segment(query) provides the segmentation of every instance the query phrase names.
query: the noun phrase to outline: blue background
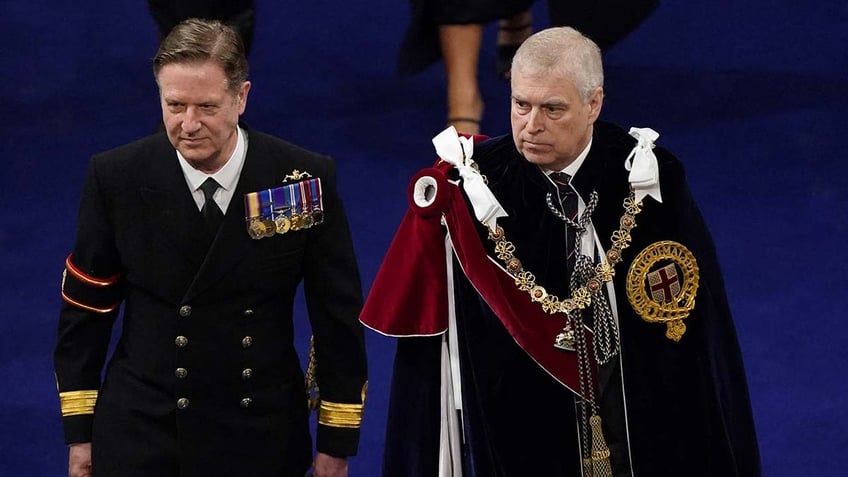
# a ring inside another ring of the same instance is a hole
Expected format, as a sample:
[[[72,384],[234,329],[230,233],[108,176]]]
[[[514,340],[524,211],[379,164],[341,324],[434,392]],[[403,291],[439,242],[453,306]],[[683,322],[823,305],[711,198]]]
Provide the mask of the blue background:
[[[651,127],[660,133],[659,141],[685,162],[691,184],[715,237],[744,354],[766,476],[833,475],[848,467],[846,399],[846,298],[844,245],[848,220],[844,113],[848,104],[848,3],[841,1],[796,2],[777,0],[691,2],[666,0],[640,28],[605,54],[607,97],[602,117],[625,126]],[[158,98],[149,63],[157,47],[155,26],[143,1],[34,2],[0,2],[0,222],[0,380],[0,476],[66,476],[66,460],[51,361],[63,261],[72,244],[78,200],[88,157],[152,132],[159,120]],[[444,80],[440,64],[405,80],[394,76],[395,57],[409,14],[406,2],[379,0],[368,2],[259,2],[251,66],[252,87],[245,120],[253,126],[338,159],[341,193],[348,209],[366,293],[406,206],[406,187],[411,176],[435,158],[429,139],[445,126]],[[360,455],[351,461],[351,476],[378,476],[394,341],[369,331],[370,384]],[[481,82],[486,108],[482,132],[492,135],[508,132],[508,85],[495,78],[494,25],[488,25],[481,60]],[[304,350],[310,333],[299,302],[299,346]],[[543,3],[534,8],[536,28],[547,26]]]

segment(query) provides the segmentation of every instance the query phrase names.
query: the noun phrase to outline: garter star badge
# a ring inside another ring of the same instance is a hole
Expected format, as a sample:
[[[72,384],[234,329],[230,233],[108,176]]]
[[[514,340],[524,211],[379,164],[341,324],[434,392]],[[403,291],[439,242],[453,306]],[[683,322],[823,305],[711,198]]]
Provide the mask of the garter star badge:
[[[627,296],[631,306],[642,319],[651,323],[666,323],[666,337],[676,342],[681,339],[686,330],[683,320],[687,318],[694,306],[699,280],[699,269],[694,255],[682,244],[672,241],[659,241],[647,247],[636,256],[628,271],[626,279]]]

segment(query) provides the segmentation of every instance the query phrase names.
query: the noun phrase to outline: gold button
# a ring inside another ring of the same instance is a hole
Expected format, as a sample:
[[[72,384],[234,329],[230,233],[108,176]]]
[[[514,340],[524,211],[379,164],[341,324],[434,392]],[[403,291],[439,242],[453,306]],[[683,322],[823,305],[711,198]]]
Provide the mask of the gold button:
[[[252,405],[253,401],[252,398],[247,397],[242,399],[241,398],[240,405],[242,408],[248,408]]]
[[[247,368],[242,371],[241,375],[243,380],[247,380],[251,378],[253,374],[253,372],[251,368]]]
[[[177,336],[175,340],[175,345],[180,348],[182,348],[186,346],[188,342],[188,339],[184,336]]]
[[[253,344],[253,338],[250,336],[245,336],[242,340],[242,345],[244,349],[251,347]]]
[[[181,398],[177,400],[177,405],[178,409],[184,409],[188,408],[189,404],[189,399],[185,398]]]
[[[182,305],[184,306],[180,307],[179,314],[183,317],[187,317],[191,315],[192,310],[191,306],[186,305]]]
[[[186,378],[187,374],[187,370],[184,368],[180,367],[175,370],[175,376],[180,379]]]

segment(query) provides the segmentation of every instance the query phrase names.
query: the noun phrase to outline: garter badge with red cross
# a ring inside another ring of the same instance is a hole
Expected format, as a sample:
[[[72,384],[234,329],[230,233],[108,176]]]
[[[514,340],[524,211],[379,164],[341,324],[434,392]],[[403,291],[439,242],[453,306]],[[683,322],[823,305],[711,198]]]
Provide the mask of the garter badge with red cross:
[[[679,342],[687,328],[683,322],[694,307],[699,279],[699,270],[694,255],[682,244],[672,241],[661,241],[649,245],[636,256],[628,271],[626,279],[628,299],[633,309],[644,321],[652,323],[666,323],[666,337]]]

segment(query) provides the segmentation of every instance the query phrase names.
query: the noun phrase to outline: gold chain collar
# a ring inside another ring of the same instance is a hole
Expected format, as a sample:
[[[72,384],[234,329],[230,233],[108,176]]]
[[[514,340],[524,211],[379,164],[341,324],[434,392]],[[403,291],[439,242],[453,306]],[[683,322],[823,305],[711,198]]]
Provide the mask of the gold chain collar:
[[[591,304],[592,295],[601,291],[604,284],[612,279],[615,273],[614,266],[622,260],[622,253],[629,245],[632,239],[630,232],[636,225],[636,215],[641,211],[642,201],[636,202],[634,190],[631,186],[629,197],[625,198],[623,203],[624,213],[620,219],[620,228],[612,233],[612,246],[605,256],[606,260],[595,266],[595,275],[584,285],[575,290],[570,298],[562,299],[546,291],[544,287],[536,284],[534,274],[524,269],[520,260],[514,256],[515,245],[506,239],[503,229],[498,225],[495,231],[489,230],[488,238],[495,243],[495,253],[498,259],[502,261],[506,270],[514,279],[519,290],[528,292],[532,301],[540,303],[544,312],[549,314],[564,313],[569,313],[576,310],[583,310]]]

